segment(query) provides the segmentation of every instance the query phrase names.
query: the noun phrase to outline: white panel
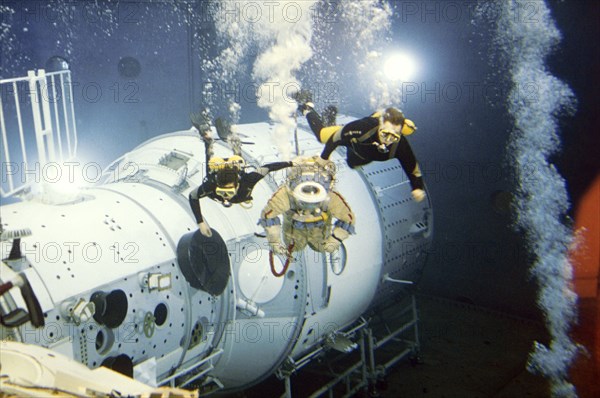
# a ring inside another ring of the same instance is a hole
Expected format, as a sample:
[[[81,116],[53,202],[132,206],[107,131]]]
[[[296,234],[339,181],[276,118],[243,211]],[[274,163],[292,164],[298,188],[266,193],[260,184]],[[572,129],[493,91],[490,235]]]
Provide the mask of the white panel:
[[[253,318],[242,320],[238,320],[233,324],[228,324],[225,333],[226,342],[224,346],[225,352],[217,364],[214,374],[228,386],[242,385],[260,377],[270,370],[278,361],[289,344],[296,320],[292,318],[276,318],[264,319]]]
[[[269,268],[265,267],[259,267],[260,263],[259,260],[261,256],[268,257],[269,250],[262,249],[246,254],[240,265],[238,272],[238,281],[241,292],[247,299],[255,303],[260,304],[270,301],[280,292],[283,286],[283,279],[273,275]]]
[[[32,289],[35,293],[35,295],[40,305],[42,312],[48,311],[54,307],[54,302],[53,302],[49,293],[42,279],[40,279],[39,274],[32,268],[28,268],[23,271],[29,282]]]
[[[31,202],[24,202],[7,206],[3,211],[3,222],[7,224],[7,228],[30,228],[33,235],[22,238],[21,249],[45,283],[55,302],[59,302],[65,299],[114,280],[122,278],[154,264],[168,261],[174,258],[173,248],[168,244],[169,239],[151,214],[129,198],[106,191],[95,189],[85,191],[92,199],[65,206],[54,206]],[[158,192],[153,188],[137,186],[140,194],[157,196]],[[174,204],[167,204],[175,208]]]

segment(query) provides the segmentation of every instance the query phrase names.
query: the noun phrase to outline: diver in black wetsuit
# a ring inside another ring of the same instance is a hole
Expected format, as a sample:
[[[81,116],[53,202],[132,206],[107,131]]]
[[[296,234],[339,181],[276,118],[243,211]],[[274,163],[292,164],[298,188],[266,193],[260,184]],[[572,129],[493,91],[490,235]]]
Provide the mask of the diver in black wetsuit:
[[[199,198],[208,197],[223,204],[226,208],[233,204],[250,203],[252,199],[252,191],[255,185],[270,172],[292,166],[292,162],[277,162],[264,165],[251,172],[246,172],[245,162],[239,153],[225,159],[213,156],[213,140],[210,136],[211,131],[206,118],[199,115],[192,115],[192,124],[199,132],[205,146],[206,176],[203,182],[197,189],[192,191],[189,196],[189,202],[197,223],[202,234],[206,236],[212,236],[210,228],[203,218],[200,207]]]
[[[413,198],[419,203],[426,197],[421,172],[414,154],[405,136],[412,134],[417,128],[411,120],[405,118],[402,112],[395,108],[388,108],[364,118],[353,121],[343,126],[333,126],[325,127],[313,104],[309,101],[302,101],[302,96],[306,99],[306,94],[300,90],[300,94],[296,96],[299,103],[299,109],[306,118],[314,134],[325,146],[320,159],[327,160],[338,145],[347,147],[347,164],[352,168],[367,164],[373,161],[385,161],[395,158],[399,161],[408,178],[411,185]]]

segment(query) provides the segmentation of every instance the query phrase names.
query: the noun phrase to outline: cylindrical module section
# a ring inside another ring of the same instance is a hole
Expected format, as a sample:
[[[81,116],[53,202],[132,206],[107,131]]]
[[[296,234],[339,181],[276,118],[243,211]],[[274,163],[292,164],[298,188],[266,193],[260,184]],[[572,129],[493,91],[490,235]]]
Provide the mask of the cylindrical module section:
[[[227,322],[220,316],[229,316],[231,312],[222,309],[222,300],[232,307],[230,293],[216,296],[204,290],[192,287],[178,263],[177,247],[180,237],[197,229],[184,198],[156,184],[129,182],[117,182],[82,191],[76,200],[64,203],[23,202],[2,207],[2,219],[4,230],[31,230],[29,236],[22,237],[18,244],[20,256],[14,257],[15,240],[2,241],[0,254],[4,260],[2,278],[22,274],[30,283],[45,320],[43,327],[34,327],[29,321],[9,330],[2,330],[4,335],[23,342],[51,347],[93,368],[104,365],[129,375],[137,375],[153,382],[161,382],[188,357],[197,361],[211,352],[215,335],[208,332]],[[27,307],[18,294],[18,289],[14,288],[2,297],[1,305],[4,314]]]
[[[297,359],[324,342],[332,334],[353,324],[368,307],[399,292],[405,280],[413,281],[426,260],[424,254],[431,241],[432,223],[430,202],[414,203],[406,176],[394,160],[350,170],[340,152],[331,156],[337,167],[335,189],[355,216],[355,232],[333,253],[320,253],[308,247],[287,260],[282,256],[271,256],[262,225],[257,225],[263,207],[286,178],[285,171],[271,173],[257,183],[252,192],[252,202],[227,208],[208,198],[201,199],[202,214],[214,233],[210,239],[200,234],[189,206],[188,195],[202,183],[206,174],[205,155],[199,135],[191,130],[161,136],[149,141],[120,158],[108,168],[101,183],[66,201],[30,201],[1,207],[4,230],[29,230],[29,235],[1,242],[1,282],[27,280],[43,312],[44,327],[34,327],[18,309],[28,306],[14,287],[0,298],[3,314],[12,314],[10,321],[21,325],[1,332],[16,340],[41,345],[60,351],[92,368],[104,365],[148,382],[184,385],[203,375],[228,390],[244,388],[262,380],[286,364],[289,358]],[[243,154],[247,164],[255,166],[280,161],[271,142],[266,122],[237,126],[245,142]],[[307,157],[321,150],[311,133],[298,130],[299,146]],[[214,143],[215,155],[226,159],[232,153],[223,142]],[[270,269],[283,270],[286,262],[290,265],[280,277]]]

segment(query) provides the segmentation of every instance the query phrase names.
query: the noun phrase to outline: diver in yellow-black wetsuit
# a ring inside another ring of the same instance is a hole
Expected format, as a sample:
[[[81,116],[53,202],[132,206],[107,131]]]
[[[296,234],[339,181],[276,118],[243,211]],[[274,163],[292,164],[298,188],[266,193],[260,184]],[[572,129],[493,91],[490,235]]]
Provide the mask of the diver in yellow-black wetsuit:
[[[347,164],[352,168],[367,164],[373,161],[386,161],[394,158],[399,161],[409,180],[412,190],[412,196],[418,203],[426,197],[422,176],[418,163],[406,137],[412,134],[416,129],[414,122],[405,118],[402,112],[396,108],[390,107],[344,125],[325,126],[310,99],[310,94],[302,90],[294,97],[299,103],[298,109],[306,118],[311,129],[315,135],[325,146],[321,156],[322,161],[327,160],[336,147],[341,146],[347,147]]]
[[[220,203],[225,207],[229,207],[233,204],[249,204],[252,200],[252,193],[254,186],[270,172],[292,166],[292,162],[277,162],[266,164],[249,171],[244,160],[241,156],[241,149],[234,147],[234,155],[228,158],[222,158],[214,156],[213,141],[207,117],[196,114],[191,116],[193,126],[198,130],[205,146],[206,173],[203,182],[198,188],[191,191],[189,195],[189,203],[202,234],[208,237],[212,235],[211,230],[202,215],[199,199],[208,197]],[[215,123],[219,126],[219,120]],[[224,136],[221,132],[218,136]]]

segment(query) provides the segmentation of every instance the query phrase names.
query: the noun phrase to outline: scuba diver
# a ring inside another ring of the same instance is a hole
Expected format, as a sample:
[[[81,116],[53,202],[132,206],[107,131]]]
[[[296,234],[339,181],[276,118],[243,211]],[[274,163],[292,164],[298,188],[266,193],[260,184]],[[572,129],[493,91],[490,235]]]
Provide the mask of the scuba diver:
[[[288,263],[292,252],[303,250],[307,245],[317,252],[335,252],[339,247],[344,239],[354,232],[355,216],[345,199],[333,189],[335,166],[332,161],[317,162],[318,155],[311,158],[299,160],[294,159],[294,165],[286,182],[272,196],[262,211],[259,224],[264,226],[271,251],[277,254],[288,255]],[[281,238],[282,226],[279,217],[283,213],[283,244]],[[336,219],[332,230],[332,218]]]
[[[207,197],[219,202],[225,207],[230,207],[234,204],[250,204],[252,200],[252,191],[255,185],[270,172],[292,166],[292,162],[278,162],[266,164],[250,172],[245,171],[248,167],[241,155],[241,145],[232,145],[235,154],[228,158],[214,157],[213,140],[209,123],[209,119],[206,114],[192,114],[191,118],[193,126],[198,130],[205,146],[206,175],[201,186],[189,193],[189,203],[201,233],[208,237],[213,236],[210,227],[203,218],[201,211],[199,199]],[[219,118],[215,122],[218,134],[222,138],[227,137],[228,132],[222,130],[230,127]]]
[[[409,180],[412,190],[412,195],[415,201],[420,202],[426,197],[421,172],[414,154],[406,138],[417,129],[413,121],[405,118],[401,111],[392,107],[376,112],[369,116],[349,123],[343,126],[325,126],[319,114],[315,111],[310,92],[301,89],[293,97],[299,104],[298,110],[305,116],[311,129],[315,135],[326,146],[322,152],[320,162],[327,160],[336,147],[341,145],[347,147],[347,164],[352,168],[367,164],[373,161],[385,161],[395,158],[399,161]]]

